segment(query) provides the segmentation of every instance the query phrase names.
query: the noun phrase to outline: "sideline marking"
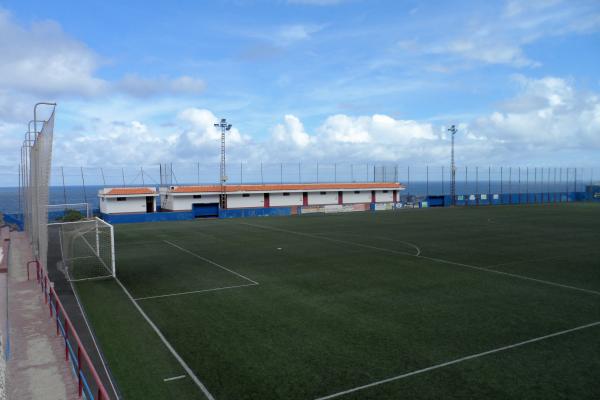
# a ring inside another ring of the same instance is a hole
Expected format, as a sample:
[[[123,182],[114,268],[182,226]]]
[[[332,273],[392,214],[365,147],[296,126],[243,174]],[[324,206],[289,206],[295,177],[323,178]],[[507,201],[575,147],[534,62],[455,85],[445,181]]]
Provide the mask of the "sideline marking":
[[[402,379],[441,368],[477,358],[500,352],[508,350],[528,344],[541,341],[558,336],[577,331],[593,327],[600,325],[600,321],[596,321],[588,324],[538,337],[524,341],[475,354],[467,356],[414,371],[393,377],[374,382],[336,393],[315,399],[316,400],[325,400],[334,398],[386,383]]]
[[[215,399],[202,382],[198,378],[193,371],[175,350],[162,333],[154,323],[135,300],[119,279],[115,277],[115,280],[119,285],[138,311],[155,332],[167,348],[194,382],[209,400],[215,400]]]
[[[231,286],[215,288],[206,289],[193,291],[182,292],[160,295],[149,296],[143,297],[135,298],[136,301],[152,299],[168,297],[185,295],[201,293],[211,292],[230,289],[246,287],[253,286],[257,286],[257,283],[252,283],[248,284]]]
[[[491,269],[447,260],[443,259],[419,255],[383,248],[342,240],[330,238],[325,236],[321,236],[266,226],[247,223],[240,223],[240,224],[264,229],[289,233],[320,239],[372,249],[419,258],[426,259],[431,261],[464,267],[480,271],[507,276],[523,280],[531,281],[557,287],[574,290],[596,295],[600,295],[600,291],[591,290],[559,283],[525,276]]]
[[[182,247],[170,241],[164,240],[164,242],[189,254],[195,257],[220,268],[231,273],[248,281],[255,285],[259,285],[259,283],[241,274],[219,264],[211,260],[194,253],[193,252]]]
[[[163,343],[198,387],[209,400],[215,400],[215,399],[205,386],[194,373],[192,369],[188,365],[175,350],[162,333],[154,323],[143,310],[130,293],[115,275],[114,279],[121,288],[137,310],[151,327],[155,332]],[[93,248],[83,236],[84,240],[93,251]],[[104,264],[103,260],[99,260]]]
[[[187,376],[185,375],[179,375],[181,376],[170,377],[172,378],[167,378],[163,379],[164,382],[168,382],[184,378]]]

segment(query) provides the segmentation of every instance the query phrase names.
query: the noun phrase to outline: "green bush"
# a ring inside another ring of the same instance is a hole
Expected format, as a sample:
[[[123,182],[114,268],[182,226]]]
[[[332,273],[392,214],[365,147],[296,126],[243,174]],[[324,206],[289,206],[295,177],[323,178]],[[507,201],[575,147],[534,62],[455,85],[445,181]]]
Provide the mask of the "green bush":
[[[71,222],[78,221],[84,219],[84,217],[81,212],[71,209],[66,209],[63,217],[58,219],[59,220],[63,222]]]

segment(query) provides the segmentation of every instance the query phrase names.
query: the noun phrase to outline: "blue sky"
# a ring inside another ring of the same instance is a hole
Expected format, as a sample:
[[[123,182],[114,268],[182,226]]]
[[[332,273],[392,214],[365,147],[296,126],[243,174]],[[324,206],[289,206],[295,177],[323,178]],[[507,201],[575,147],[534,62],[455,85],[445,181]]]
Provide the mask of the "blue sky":
[[[105,1],[70,2],[0,1],[0,95],[0,165],[11,166],[19,162],[19,144],[35,100],[54,100],[58,102],[54,165],[151,165],[162,161],[211,162],[218,160],[218,136],[211,125],[216,118],[227,117],[236,127],[229,138],[229,158],[238,161],[396,162],[406,164],[447,164],[449,156],[446,128],[450,123],[459,125],[458,151],[460,163],[472,165],[596,165],[600,141],[600,4],[596,1],[470,1],[284,0],[262,1],[227,1],[129,2]]]

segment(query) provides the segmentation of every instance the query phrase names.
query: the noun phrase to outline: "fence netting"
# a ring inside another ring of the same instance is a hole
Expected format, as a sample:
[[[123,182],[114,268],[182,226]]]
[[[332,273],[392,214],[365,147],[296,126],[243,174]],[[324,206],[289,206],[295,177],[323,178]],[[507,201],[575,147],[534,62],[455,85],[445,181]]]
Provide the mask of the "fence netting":
[[[32,245],[35,257],[45,266],[47,261],[48,239],[48,221],[47,206],[49,202],[49,186],[51,171],[52,149],[55,114],[53,110],[48,120],[44,121],[40,132],[33,132],[34,136],[26,141],[25,149],[27,158],[26,167],[23,171],[23,186],[24,200],[25,228]]]

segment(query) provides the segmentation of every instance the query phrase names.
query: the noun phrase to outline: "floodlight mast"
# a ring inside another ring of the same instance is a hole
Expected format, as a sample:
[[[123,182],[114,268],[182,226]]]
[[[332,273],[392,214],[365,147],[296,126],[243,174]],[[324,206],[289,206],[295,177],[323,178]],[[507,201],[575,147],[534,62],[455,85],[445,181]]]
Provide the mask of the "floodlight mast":
[[[220,184],[221,188],[220,201],[220,208],[225,210],[226,206],[226,183],[227,179],[226,170],[226,163],[225,140],[225,136],[226,132],[232,128],[232,125],[227,123],[226,119],[222,118],[219,123],[215,123],[214,127],[221,129],[221,151],[220,174]]]
[[[448,130],[451,134],[451,204],[454,205],[456,204],[456,174],[455,155],[455,151],[454,147],[455,141],[455,135],[457,130],[455,125],[451,125]]]

